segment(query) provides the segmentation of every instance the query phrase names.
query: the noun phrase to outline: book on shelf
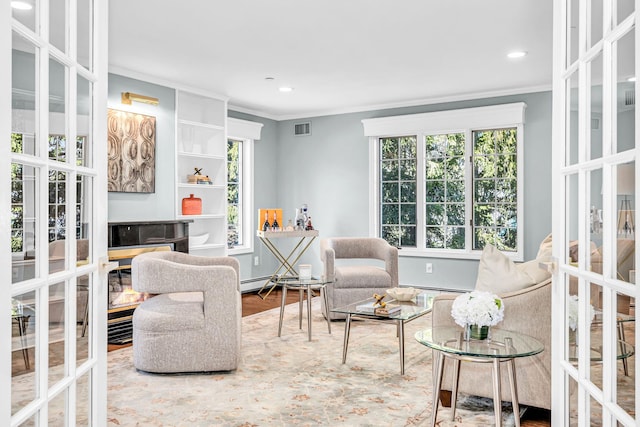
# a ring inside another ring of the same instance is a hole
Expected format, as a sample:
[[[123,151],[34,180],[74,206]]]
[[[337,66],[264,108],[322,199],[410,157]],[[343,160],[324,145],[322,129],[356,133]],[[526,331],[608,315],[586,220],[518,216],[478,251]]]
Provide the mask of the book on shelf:
[[[377,315],[382,316],[388,316],[400,312],[402,308],[401,305],[395,304],[386,303],[384,308],[373,302],[357,305],[355,309],[359,312]]]

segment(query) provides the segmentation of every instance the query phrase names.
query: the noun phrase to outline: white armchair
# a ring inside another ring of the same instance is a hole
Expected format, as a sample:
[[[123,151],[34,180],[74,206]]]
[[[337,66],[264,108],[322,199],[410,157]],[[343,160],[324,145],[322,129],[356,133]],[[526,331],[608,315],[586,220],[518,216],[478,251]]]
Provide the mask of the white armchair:
[[[150,252],[138,255],[132,261],[132,284],[135,291],[158,294],[140,304],[133,313],[133,365],[139,370],[158,373],[181,372],[224,371],[236,369],[239,363],[241,343],[241,298],[239,278],[239,262],[233,257],[201,257],[172,251],[162,252]]]

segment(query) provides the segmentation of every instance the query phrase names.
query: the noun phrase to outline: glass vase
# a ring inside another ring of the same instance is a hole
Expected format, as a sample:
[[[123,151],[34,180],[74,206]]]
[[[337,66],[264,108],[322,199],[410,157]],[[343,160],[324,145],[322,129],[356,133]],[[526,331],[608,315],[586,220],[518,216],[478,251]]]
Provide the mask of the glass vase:
[[[468,331],[467,335],[469,339],[484,340],[488,338],[489,334],[489,326],[469,325],[467,327]]]

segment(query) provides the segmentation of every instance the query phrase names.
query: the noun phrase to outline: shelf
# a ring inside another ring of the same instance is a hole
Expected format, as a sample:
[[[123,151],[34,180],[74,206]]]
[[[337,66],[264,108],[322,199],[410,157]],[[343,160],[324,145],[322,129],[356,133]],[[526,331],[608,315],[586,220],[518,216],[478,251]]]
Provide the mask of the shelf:
[[[200,189],[206,190],[209,189],[226,190],[226,186],[224,185],[199,184],[182,183],[178,183],[178,187],[182,188],[195,189],[195,188]]]
[[[198,122],[181,119],[179,119],[178,122],[179,124],[184,125],[198,127],[209,129],[216,130],[224,131],[224,127],[216,125]]]
[[[194,153],[182,151],[178,151],[178,156],[190,157],[194,158],[203,159],[210,159],[215,160],[226,161],[226,157],[221,155],[211,155],[199,153]]]

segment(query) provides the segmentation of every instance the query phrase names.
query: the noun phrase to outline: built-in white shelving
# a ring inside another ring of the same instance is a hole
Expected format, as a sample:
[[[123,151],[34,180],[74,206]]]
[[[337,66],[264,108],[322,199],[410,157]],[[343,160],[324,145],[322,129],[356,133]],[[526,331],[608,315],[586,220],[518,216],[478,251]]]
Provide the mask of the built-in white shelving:
[[[177,120],[176,133],[176,218],[193,220],[189,228],[190,237],[209,234],[204,243],[196,243],[190,238],[190,252],[196,255],[221,256],[226,254],[227,243],[227,214],[226,210],[227,198],[227,153],[226,122],[227,108],[225,100],[207,97],[184,91],[178,91],[176,101]],[[202,200],[202,215],[182,215],[182,200],[192,195]],[[194,175],[196,169],[200,169],[200,174],[209,177],[211,184],[195,184],[189,182],[188,175]]]

